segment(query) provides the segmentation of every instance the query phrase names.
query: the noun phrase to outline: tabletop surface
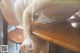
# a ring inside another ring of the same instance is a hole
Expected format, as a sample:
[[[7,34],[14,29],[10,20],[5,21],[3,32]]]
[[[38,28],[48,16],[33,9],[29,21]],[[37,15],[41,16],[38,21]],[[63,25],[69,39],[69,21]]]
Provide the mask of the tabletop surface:
[[[58,45],[71,50],[73,51],[80,52],[80,32],[79,34],[80,31],[73,28],[72,27],[69,23],[65,22],[54,22],[54,23],[43,25],[43,27],[39,26],[41,27],[37,26],[39,27],[35,27],[37,28],[33,30],[33,34],[35,34],[39,37],[43,39],[53,43],[54,44]]]

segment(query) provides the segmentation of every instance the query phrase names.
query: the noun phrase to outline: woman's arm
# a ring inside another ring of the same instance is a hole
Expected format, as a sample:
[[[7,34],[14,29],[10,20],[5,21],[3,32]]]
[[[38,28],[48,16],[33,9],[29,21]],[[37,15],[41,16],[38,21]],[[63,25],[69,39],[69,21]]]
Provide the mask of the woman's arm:
[[[14,6],[13,1],[15,0],[1,0],[0,7],[1,10],[5,19],[8,23],[8,24],[13,25],[18,25],[18,23],[15,16],[13,9],[13,4]]]
[[[45,5],[46,6],[52,1],[50,0],[35,0],[35,3],[32,3],[24,10],[23,15],[23,24],[24,36],[26,38],[31,36],[31,30],[30,26],[31,28],[30,24],[32,12],[33,4],[35,9],[34,13],[39,11],[43,9],[44,7],[45,9]]]

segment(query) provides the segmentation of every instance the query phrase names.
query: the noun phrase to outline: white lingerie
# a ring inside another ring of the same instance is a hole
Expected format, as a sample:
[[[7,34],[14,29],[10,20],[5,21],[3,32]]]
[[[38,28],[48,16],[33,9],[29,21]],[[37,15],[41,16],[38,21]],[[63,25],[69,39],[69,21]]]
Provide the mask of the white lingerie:
[[[53,18],[48,18],[41,10],[41,12],[38,18],[35,22],[36,23],[46,24],[47,23],[51,23],[55,21],[55,18],[53,21]]]

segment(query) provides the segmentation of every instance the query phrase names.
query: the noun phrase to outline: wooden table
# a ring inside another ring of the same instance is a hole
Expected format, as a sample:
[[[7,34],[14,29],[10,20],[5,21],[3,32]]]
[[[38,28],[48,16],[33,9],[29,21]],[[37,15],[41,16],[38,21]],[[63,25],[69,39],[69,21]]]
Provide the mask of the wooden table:
[[[37,28],[33,30],[33,34],[35,34],[42,39],[46,40],[52,43],[60,46],[68,49],[72,51],[80,53],[80,31],[78,30],[73,29],[69,23],[65,22],[54,22],[54,23],[47,25],[42,26],[44,27],[38,27],[40,26],[36,27]]]

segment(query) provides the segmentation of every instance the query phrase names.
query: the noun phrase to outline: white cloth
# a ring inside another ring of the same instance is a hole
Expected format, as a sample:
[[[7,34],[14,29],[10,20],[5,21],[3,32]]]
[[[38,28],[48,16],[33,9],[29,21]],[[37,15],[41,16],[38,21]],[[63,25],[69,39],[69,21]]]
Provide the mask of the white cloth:
[[[37,20],[35,21],[35,23],[41,23],[41,24],[51,23],[57,20],[54,19],[54,17],[53,18],[50,18],[45,15],[42,11]],[[54,19],[54,20],[53,19]]]

